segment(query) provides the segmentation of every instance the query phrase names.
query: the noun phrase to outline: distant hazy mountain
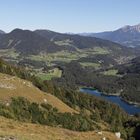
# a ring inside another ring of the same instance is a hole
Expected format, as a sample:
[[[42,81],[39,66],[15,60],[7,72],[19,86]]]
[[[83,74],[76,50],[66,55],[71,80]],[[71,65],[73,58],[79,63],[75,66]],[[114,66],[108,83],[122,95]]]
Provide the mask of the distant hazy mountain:
[[[5,34],[5,32],[1,30],[0,31],[0,35]]]
[[[80,34],[86,36],[96,37],[109,40],[115,42],[116,42],[129,47],[140,47],[140,24],[134,26],[130,26],[128,25],[123,27],[117,30],[113,31],[104,32],[98,33],[86,33]]]
[[[0,29],[0,34],[5,34],[5,32],[1,30]]]

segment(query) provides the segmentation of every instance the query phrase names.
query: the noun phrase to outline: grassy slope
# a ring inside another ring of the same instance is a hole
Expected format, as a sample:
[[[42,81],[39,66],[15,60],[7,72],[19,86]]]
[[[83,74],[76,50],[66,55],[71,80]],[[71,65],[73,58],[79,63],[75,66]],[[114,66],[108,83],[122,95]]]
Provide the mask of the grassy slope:
[[[16,52],[15,49],[0,49],[0,56],[3,57],[8,57],[16,59],[19,55],[20,54]]]
[[[43,103],[45,98],[48,101],[46,102],[52,105],[52,106],[57,108],[60,112],[75,112],[75,110],[74,110],[65,104],[60,100],[54,96],[50,94],[47,94],[39,90],[39,89],[32,85],[32,83],[25,80],[23,80],[19,78],[4,74],[0,73],[0,101],[6,103],[10,101],[11,97],[19,97],[19,96],[27,98],[29,101],[39,103]]]
[[[84,67],[92,67],[96,69],[98,69],[100,66],[100,64],[98,63],[84,62],[81,62],[80,64]]]
[[[3,117],[0,117],[0,136],[12,136],[16,137],[19,140],[86,140],[100,140],[104,137],[108,138],[108,140],[118,140],[114,134],[110,132],[107,132],[103,131],[103,135],[100,135],[94,131],[88,132],[76,132],[60,128],[56,128],[48,126],[42,126],[37,124],[23,123],[16,121],[10,120],[12,119],[7,119]]]
[[[104,74],[105,75],[111,76],[109,75],[113,76],[117,76],[118,70],[112,69],[107,71],[105,71]]]

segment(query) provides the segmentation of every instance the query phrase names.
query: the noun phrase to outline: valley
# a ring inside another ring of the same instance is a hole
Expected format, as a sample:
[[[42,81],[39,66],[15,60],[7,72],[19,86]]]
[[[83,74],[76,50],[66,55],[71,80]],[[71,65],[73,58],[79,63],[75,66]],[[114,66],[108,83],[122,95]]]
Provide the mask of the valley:
[[[9,33],[1,35],[0,40],[0,57],[1,55],[0,66],[0,115],[10,119],[13,119],[21,122],[24,127],[24,122],[28,123],[30,129],[34,128],[39,124],[38,131],[42,132],[36,137],[46,138],[48,136],[45,135],[41,137],[43,131],[42,128],[47,127],[46,131],[50,131],[54,129],[59,132],[63,133],[63,138],[77,139],[91,135],[90,139],[94,138],[98,140],[102,138],[95,133],[98,131],[102,131],[105,133],[105,137],[109,139],[116,139],[113,133],[117,132],[121,132],[122,138],[125,139],[133,137],[139,129],[139,112],[135,112],[132,117],[120,107],[103,99],[84,93],[78,91],[79,87],[92,87],[108,95],[120,95],[121,98],[129,102],[135,102],[139,103],[139,65],[139,52],[134,49],[124,47],[119,44],[104,40],[92,37],[84,37],[77,35],[64,34],[45,30],[34,31],[26,30],[16,29]],[[25,128],[25,138],[35,139],[34,136],[30,136]],[[56,139],[61,137],[60,135],[55,133]],[[18,136],[21,140],[22,138],[20,130]],[[65,131],[69,132],[73,135],[64,134]],[[50,135],[48,139],[52,139],[52,135]],[[14,131],[10,135],[15,135]],[[15,128],[17,132],[19,128]],[[82,132],[84,131],[91,131],[89,132]]]
[[[119,71],[127,64],[132,62],[130,61],[137,57],[140,53],[134,49],[128,48],[112,42],[92,37],[85,37],[77,35],[73,35],[65,34],[60,33],[46,30],[38,30],[32,31],[26,30],[16,29],[8,34],[3,34],[0,38],[0,44],[5,44],[0,46],[0,55],[2,59],[15,65],[19,66],[24,67],[33,74],[42,79],[42,81],[56,79],[56,81],[64,81],[63,78],[65,74],[65,80],[67,76],[73,77],[70,69],[67,70],[71,72],[69,75],[65,72],[65,68],[70,65],[73,67],[73,64],[76,63],[75,67],[79,67],[79,70],[82,69],[83,73],[87,78],[83,81],[82,85],[78,83],[83,80],[78,77],[75,80],[79,79],[80,81],[72,83],[70,80],[65,81],[70,84],[70,88],[72,84],[74,88],[79,86],[92,86],[97,87],[97,89],[108,94],[114,94],[118,92],[117,88],[123,90],[120,94],[122,98],[129,102],[139,102],[138,95],[139,97],[139,91],[136,90],[132,95],[128,93],[128,89],[126,89],[125,82],[121,85],[124,77],[130,78],[130,76],[127,76]],[[101,83],[101,78],[105,82],[105,79],[109,79],[113,82]],[[77,75],[77,69],[74,73]],[[74,68],[72,71],[76,70]],[[88,84],[90,80],[90,85]],[[127,75],[130,75],[128,72]],[[27,50],[30,49],[30,51]]]
[[[140,26],[139,21],[140,7],[139,9],[140,1],[116,0],[55,0],[20,0],[4,0],[0,2],[0,70],[0,140],[140,140]]]

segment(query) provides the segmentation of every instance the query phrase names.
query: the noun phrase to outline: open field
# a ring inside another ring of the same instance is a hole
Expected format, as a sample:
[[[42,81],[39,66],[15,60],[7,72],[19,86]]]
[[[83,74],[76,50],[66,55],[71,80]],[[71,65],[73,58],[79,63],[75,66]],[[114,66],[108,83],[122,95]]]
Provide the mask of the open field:
[[[81,62],[80,64],[84,67],[92,67],[96,69],[98,69],[100,66],[100,64],[98,63],[84,62]]]
[[[0,52],[0,57],[10,57],[16,59],[19,55],[20,54],[16,52],[15,49],[1,49]]]
[[[60,78],[62,74],[62,71],[57,68],[55,68],[51,70],[47,73],[39,73],[36,75],[44,81],[45,80],[52,80],[50,79],[57,77],[55,78]]]
[[[96,48],[84,49],[85,50],[76,49],[78,50],[73,52],[65,51],[58,51],[60,52],[45,54],[47,53],[41,53],[38,55],[30,55],[28,58],[32,60],[39,61],[46,61],[44,62],[48,61],[46,62],[51,63],[55,61],[65,62],[69,62],[73,60],[77,60],[83,57],[85,57],[97,54],[107,54],[110,52],[107,49],[98,47],[94,47]]]
[[[68,39],[64,40],[58,41],[53,42],[57,45],[62,46],[71,46],[73,42],[72,40]]]
[[[100,135],[96,132],[95,131],[87,132],[76,132],[60,128],[56,128],[48,126],[44,126],[36,124],[24,123],[23,123],[9,119],[3,118],[5,117],[0,117],[0,137],[8,136],[12,136],[16,138],[18,139],[16,140],[102,140],[103,136],[104,137],[108,140],[122,140],[117,138],[113,133],[105,131],[102,132],[102,135]]]
[[[97,47],[93,47],[95,48],[91,49],[91,52],[93,49],[94,54],[109,54],[110,52],[105,48]]]
[[[104,72],[102,73],[105,75],[111,76],[109,75],[113,76],[117,76],[118,70],[112,69]]]
[[[37,55],[32,55],[26,56],[26,57],[21,55],[13,49],[1,49],[0,52],[0,56],[5,59],[3,60],[9,61],[15,64],[19,63],[25,60],[26,62],[29,58],[29,60],[39,63],[39,62],[42,63],[42,62],[46,63],[47,66],[52,66],[57,64],[57,62],[68,63],[74,60],[78,60],[81,58],[85,58],[89,56],[93,56],[99,54],[108,54],[110,53],[106,48],[98,47],[82,49],[78,49],[77,47],[73,46],[76,50],[74,51],[65,50],[54,53],[39,52],[41,53]],[[40,71],[38,75],[42,80],[50,80],[54,77],[62,77],[60,76],[62,72],[54,73],[50,72],[51,73],[45,73],[42,71]],[[93,67],[98,69],[100,66],[100,64],[92,63],[82,63],[81,65],[85,67],[88,66]],[[71,40],[66,40],[62,41],[59,41],[55,42],[56,44],[69,46],[70,45],[71,47]],[[34,64],[33,66],[31,61],[29,64],[31,66],[28,66],[34,69]],[[43,65],[39,67],[42,68],[43,68]]]
[[[29,59],[39,61],[45,61],[49,62],[58,61],[65,62],[69,62],[73,60],[77,60],[81,57],[79,53],[75,52],[61,51],[60,52],[47,54],[42,54],[35,56],[36,55],[31,55],[29,58]]]

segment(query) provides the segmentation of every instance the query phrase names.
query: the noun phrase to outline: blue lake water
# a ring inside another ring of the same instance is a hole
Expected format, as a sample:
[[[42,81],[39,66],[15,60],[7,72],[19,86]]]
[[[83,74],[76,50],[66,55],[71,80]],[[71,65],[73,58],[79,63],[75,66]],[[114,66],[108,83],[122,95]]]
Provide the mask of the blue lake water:
[[[129,104],[126,102],[122,100],[121,99],[119,96],[110,96],[104,95],[100,92],[96,90],[87,88],[83,88],[79,90],[82,92],[87,93],[95,96],[100,97],[104,99],[112,102],[118,105],[128,113],[128,114],[133,115],[137,113],[140,113],[140,107],[130,104]]]

